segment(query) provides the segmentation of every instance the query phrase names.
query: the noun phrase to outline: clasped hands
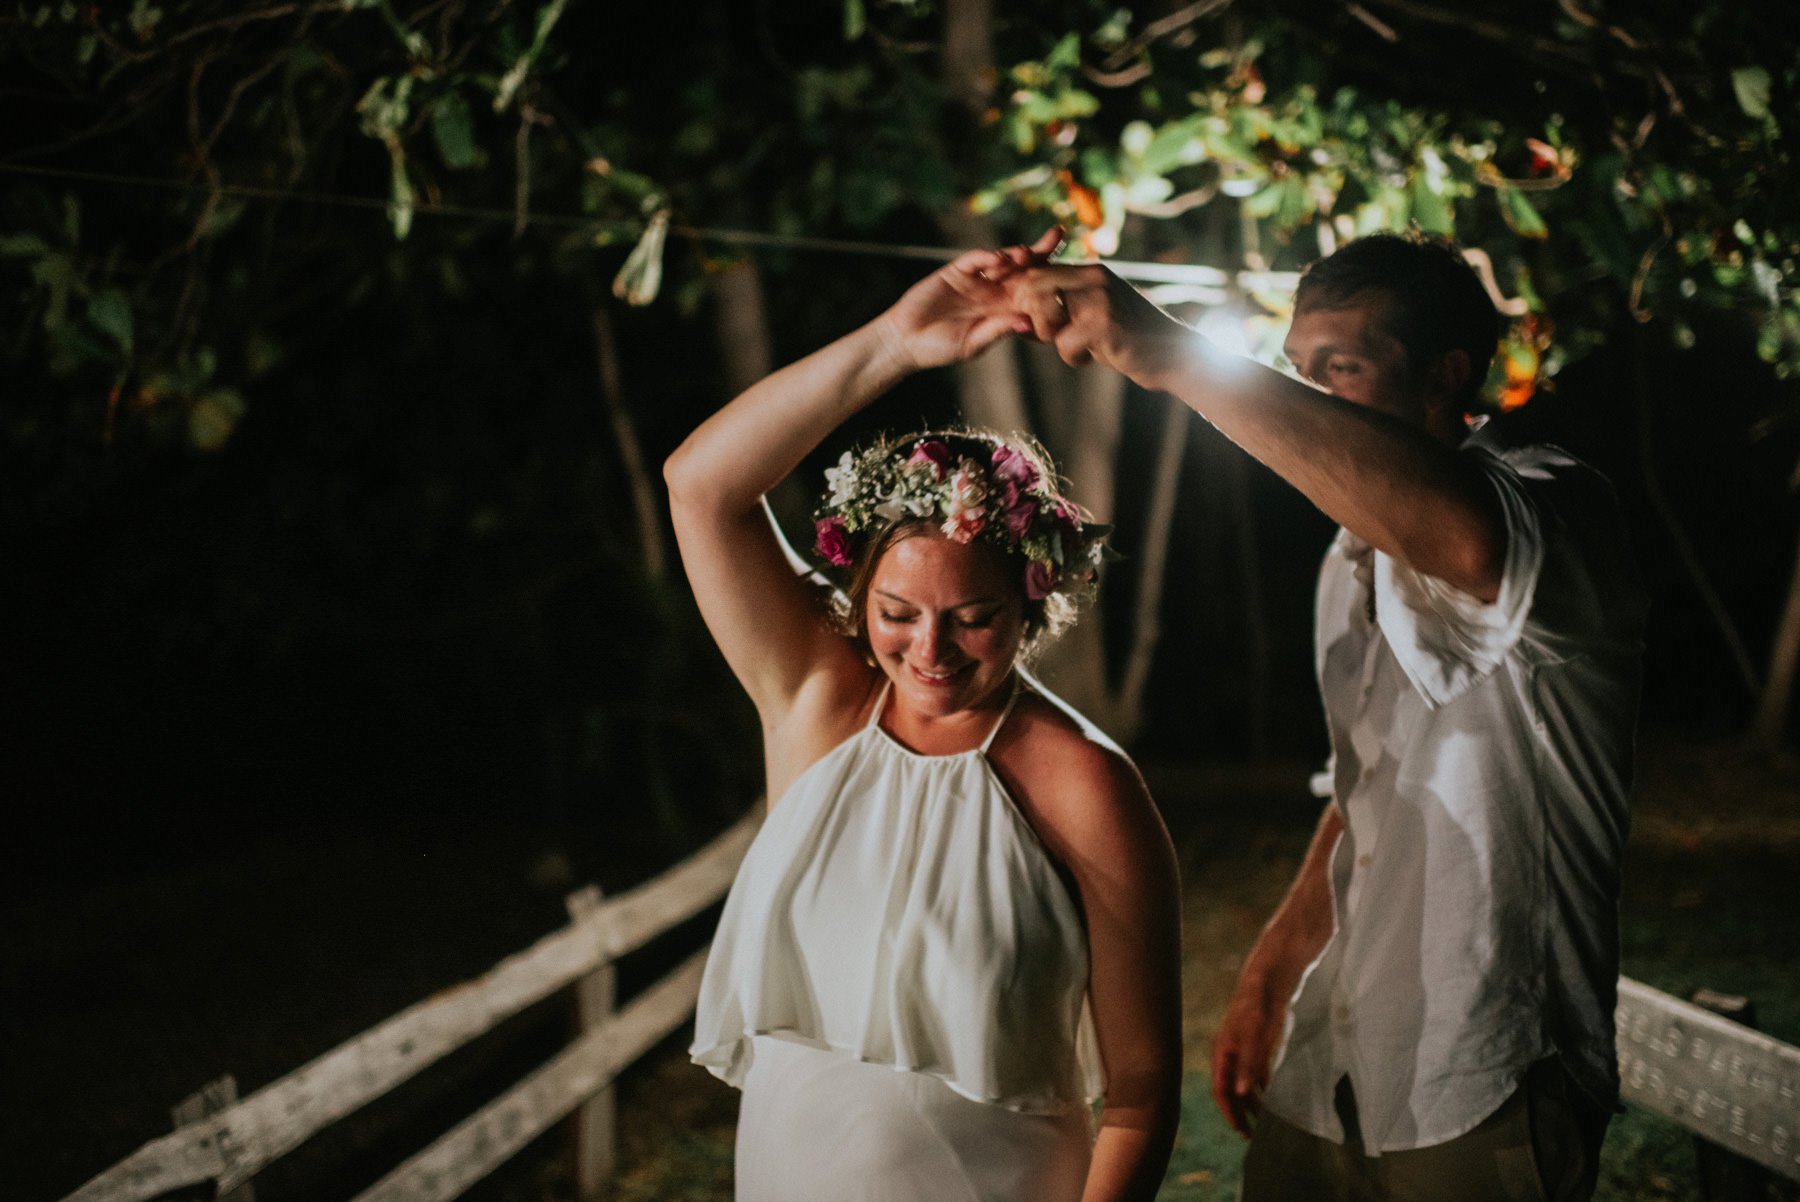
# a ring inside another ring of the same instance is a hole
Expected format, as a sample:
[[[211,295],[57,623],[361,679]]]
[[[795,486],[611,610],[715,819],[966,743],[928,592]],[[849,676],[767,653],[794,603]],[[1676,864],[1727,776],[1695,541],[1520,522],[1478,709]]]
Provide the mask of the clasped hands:
[[[1118,370],[1147,388],[1165,387],[1166,373],[1179,369],[1192,345],[1191,331],[1155,306],[1103,264],[1056,264],[1050,259],[1063,242],[1063,229],[1053,226],[1033,244],[965,253],[909,290],[885,317],[910,368],[934,367],[972,358],[1007,336],[1025,337],[1053,347],[1070,367],[1096,363]]]

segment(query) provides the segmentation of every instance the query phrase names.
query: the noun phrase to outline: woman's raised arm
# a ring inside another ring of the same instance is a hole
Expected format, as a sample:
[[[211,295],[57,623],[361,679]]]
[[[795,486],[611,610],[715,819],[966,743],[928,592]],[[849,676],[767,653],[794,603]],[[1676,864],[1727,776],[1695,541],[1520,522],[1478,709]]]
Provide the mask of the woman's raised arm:
[[[1009,308],[1002,277],[1049,249],[1048,237],[1038,247],[968,252],[915,285],[881,317],[754,385],[698,427],[665,463],[674,526],[688,578],[708,627],[769,728],[780,724],[802,689],[820,673],[856,672],[858,662],[848,644],[824,627],[813,588],[796,577],[761,506],[761,498],[835,428],[914,370],[970,359],[1003,337],[1027,328]]]

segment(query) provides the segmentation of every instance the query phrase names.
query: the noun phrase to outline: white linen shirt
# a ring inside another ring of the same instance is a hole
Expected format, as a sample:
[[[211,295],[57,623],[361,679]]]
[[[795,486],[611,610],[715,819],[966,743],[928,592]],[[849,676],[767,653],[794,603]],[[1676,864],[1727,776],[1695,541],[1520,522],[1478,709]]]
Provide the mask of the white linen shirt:
[[[1466,1133],[1499,1107],[1538,1058],[1559,1054],[1578,1083],[1604,1106],[1616,1105],[1618,1085],[1613,1023],[1618,968],[1617,897],[1638,698],[1645,603],[1610,485],[1597,472],[1552,446],[1500,450],[1477,433],[1460,449],[1495,483],[1506,519],[1507,552],[1499,595],[1490,605],[1398,563],[1342,530],[1326,555],[1318,586],[1316,666],[1332,743],[1331,792],[1346,824],[1330,863],[1335,932],[1298,985],[1264,1104],[1294,1125],[1337,1143],[1345,1138],[1332,1101],[1339,1076],[1351,1077],[1365,1149],[1372,1154],[1432,1146]]]

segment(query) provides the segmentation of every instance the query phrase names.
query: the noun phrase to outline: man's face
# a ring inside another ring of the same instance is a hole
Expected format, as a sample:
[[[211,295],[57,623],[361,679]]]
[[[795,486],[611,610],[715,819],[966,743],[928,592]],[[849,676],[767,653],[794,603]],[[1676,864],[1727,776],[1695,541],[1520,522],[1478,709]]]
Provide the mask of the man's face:
[[[1284,353],[1304,380],[1339,398],[1421,425],[1427,422],[1426,398],[1410,367],[1405,347],[1390,331],[1386,318],[1392,302],[1384,293],[1367,290],[1356,294],[1340,307],[1307,309],[1295,315],[1284,345]]]

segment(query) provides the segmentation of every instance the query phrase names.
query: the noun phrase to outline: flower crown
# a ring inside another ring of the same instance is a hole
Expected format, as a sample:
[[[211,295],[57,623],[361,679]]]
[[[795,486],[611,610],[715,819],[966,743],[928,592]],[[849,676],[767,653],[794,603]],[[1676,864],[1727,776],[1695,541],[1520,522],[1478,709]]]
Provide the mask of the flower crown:
[[[1024,589],[1030,601],[1078,591],[1093,581],[1108,527],[1083,521],[1079,508],[1056,492],[1040,458],[1028,451],[967,436],[956,437],[978,454],[959,454],[944,437],[926,435],[912,439],[909,453],[884,440],[855,452],[845,451],[835,467],[825,469],[827,495],[815,515],[815,550],[829,564],[842,568],[854,563],[865,533],[908,520],[937,523],[944,537],[965,544],[980,538],[1026,559]]]

